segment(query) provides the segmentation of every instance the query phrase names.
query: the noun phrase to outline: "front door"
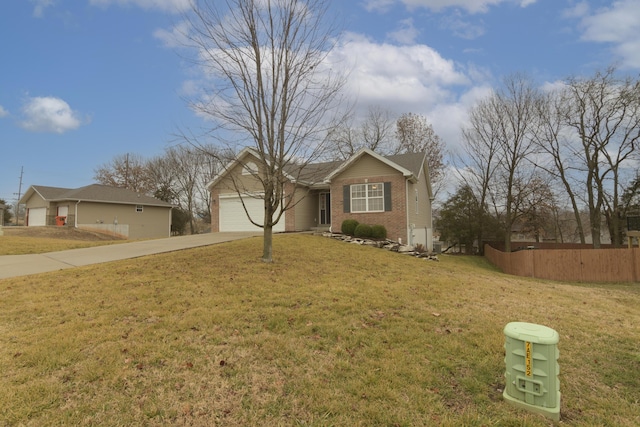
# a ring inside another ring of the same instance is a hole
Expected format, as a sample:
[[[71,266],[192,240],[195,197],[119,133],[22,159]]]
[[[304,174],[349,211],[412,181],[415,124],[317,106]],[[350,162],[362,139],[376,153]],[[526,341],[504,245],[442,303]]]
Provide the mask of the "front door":
[[[330,193],[320,193],[319,197],[320,197],[319,201],[320,213],[320,225],[331,225],[331,214],[330,197]]]

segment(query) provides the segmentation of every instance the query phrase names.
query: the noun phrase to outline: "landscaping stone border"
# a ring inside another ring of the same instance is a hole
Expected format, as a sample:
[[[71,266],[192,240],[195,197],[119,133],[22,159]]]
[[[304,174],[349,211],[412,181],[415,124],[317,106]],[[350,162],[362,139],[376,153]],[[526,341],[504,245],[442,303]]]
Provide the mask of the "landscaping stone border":
[[[407,245],[403,245],[398,242],[387,239],[383,240],[373,240],[353,237],[351,236],[338,233],[325,232],[321,235],[348,243],[374,247],[389,250],[389,251],[412,256],[432,261],[439,261],[437,255],[425,252],[417,252],[413,246]]]

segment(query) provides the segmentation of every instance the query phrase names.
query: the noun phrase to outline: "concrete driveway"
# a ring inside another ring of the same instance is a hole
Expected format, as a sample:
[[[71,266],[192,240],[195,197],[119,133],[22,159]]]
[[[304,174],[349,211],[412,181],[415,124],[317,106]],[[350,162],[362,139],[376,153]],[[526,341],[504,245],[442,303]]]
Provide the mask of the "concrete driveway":
[[[155,254],[217,244],[262,235],[262,231],[255,232],[243,232],[211,233],[132,242],[87,248],[39,254],[0,256],[0,279],[34,274],[107,262],[140,257]]]

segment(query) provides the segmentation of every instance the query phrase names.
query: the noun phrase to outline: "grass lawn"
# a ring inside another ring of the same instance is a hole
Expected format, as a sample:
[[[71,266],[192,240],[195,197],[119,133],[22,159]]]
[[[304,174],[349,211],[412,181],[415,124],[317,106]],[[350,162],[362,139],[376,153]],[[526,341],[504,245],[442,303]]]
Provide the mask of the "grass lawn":
[[[305,235],[282,235],[274,237],[275,264],[260,263],[262,239],[256,238],[185,251],[0,281],[0,425],[14,425],[365,426],[546,426],[554,424],[542,416],[522,411],[504,402],[504,326],[511,321],[538,322],[560,332],[561,426],[639,426],[640,422],[640,285],[577,285],[512,277],[497,272],[480,257],[441,256],[441,262],[425,261],[381,250]]]
[[[43,253],[90,247],[121,243],[125,243],[125,240],[115,241],[84,241],[64,240],[53,238],[31,238],[8,236],[4,236],[0,238],[0,255],[18,255]]]
[[[116,238],[97,233],[81,230],[71,227],[3,227],[3,233],[0,237],[0,255],[17,255],[43,253],[82,248],[104,245],[129,242],[129,240]]]

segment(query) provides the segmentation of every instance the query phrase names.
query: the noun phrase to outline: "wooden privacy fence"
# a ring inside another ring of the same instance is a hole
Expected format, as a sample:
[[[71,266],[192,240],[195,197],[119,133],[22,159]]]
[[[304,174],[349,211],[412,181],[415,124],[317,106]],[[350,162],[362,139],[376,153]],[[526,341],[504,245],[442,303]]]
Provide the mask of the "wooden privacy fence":
[[[562,281],[591,282],[640,282],[640,248],[608,249],[543,249],[525,250],[508,253],[497,250],[485,244],[485,258],[506,273],[519,276]]]

